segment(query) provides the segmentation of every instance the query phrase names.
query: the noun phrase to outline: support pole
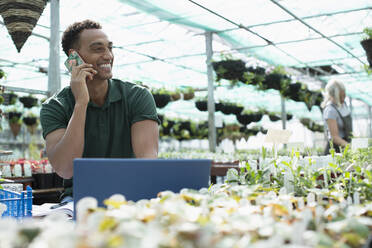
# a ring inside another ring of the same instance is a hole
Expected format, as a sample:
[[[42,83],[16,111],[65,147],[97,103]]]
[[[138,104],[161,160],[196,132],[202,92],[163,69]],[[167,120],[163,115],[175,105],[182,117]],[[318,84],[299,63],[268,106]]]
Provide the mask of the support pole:
[[[212,44],[212,32],[206,32],[205,37],[206,35],[206,50],[207,58],[206,62],[207,66],[208,90],[208,125],[209,135],[208,133],[209,141],[209,149],[212,153],[216,151],[216,136],[215,117],[215,113],[214,92],[214,87],[213,70],[211,62],[213,53]]]
[[[368,121],[367,128],[368,138],[371,138],[372,134],[371,126],[372,122],[371,119],[372,121],[372,113],[371,108],[367,103],[368,117]]]
[[[48,80],[48,96],[50,96],[57,92],[61,88],[60,69],[60,65],[59,63],[60,59],[59,38],[60,40],[59,31],[60,25],[59,20],[60,22],[59,13],[59,0],[50,0],[50,5],[51,13],[50,11],[51,31],[49,47],[49,57]]]
[[[349,105],[350,113],[352,120],[352,131],[353,129],[353,110],[352,99],[353,98],[349,97]]]
[[[281,113],[282,125],[282,129],[284,130],[286,129],[286,125],[287,115],[285,105],[285,100],[283,96],[281,94]]]

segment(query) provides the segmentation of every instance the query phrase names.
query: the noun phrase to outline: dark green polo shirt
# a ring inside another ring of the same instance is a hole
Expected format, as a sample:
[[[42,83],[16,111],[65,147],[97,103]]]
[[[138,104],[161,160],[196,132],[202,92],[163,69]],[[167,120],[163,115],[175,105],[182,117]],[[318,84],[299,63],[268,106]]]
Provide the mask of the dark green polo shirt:
[[[131,141],[131,126],[136,122],[144,120],[153,120],[159,122],[157,114],[156,107],[152,94],[145,88],[132,83],[120,81],[116,79],[109,80],[108,93],[104,105],[100,107],[92,102],[88,103],[85,127],[85,139],[83,157],[88,158],[130,158],[134,157]],[[75,99],[71,90],[70,86],[68,86],[42,104],[40,115],[40,121],[42,126],[44,139],[50,132],[60,128],[66,128],[74,110]],[[71,182],[65,182],[66,186],[70,186]]]

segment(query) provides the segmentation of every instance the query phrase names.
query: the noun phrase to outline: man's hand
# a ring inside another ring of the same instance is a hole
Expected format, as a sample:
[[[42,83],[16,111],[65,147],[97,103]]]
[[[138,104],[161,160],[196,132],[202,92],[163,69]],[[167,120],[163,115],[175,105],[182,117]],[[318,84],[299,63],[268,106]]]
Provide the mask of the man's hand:
[[[76,104],[81,104],[85,105],[88,104],[89,100],[89,94],[88,89],[86,83],[87,79],[92,80],[94,76],[97,72],[98,71],[94,70],[92,65],[84,63],[78,66],[73,66],[71,74],[71,80],[70,84],[73,95],[74,95]]]

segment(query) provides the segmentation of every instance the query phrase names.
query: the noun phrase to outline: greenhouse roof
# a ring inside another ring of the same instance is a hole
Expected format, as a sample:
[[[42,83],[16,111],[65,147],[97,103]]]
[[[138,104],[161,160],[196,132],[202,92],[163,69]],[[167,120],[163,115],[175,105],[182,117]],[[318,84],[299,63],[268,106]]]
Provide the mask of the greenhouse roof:
[[[227,2],[220,0],[181,0],[177,1],[165,0],[93,0],[89,1],[77,0],[62,0],[60,4],[60,26],[61,32],[72,22],[90,18],[100,22],[105,31],[114,42],[115,63],[114,70],[114,77],[132,81],[140,81],[151,87],[165,87],[172,89],[191,86],[202,90],[197,95],[205,95],[207,86],[206,65],[205,31],[213,31],[213,42],[214,60],[221,60],[221,54],[243,59],[249,65],[273,66],[283,65],[294,78],[308,84],[311,89],[319,89],[330,79],[338,79],[346,84],[348,96],[372,105],[372,91],[371,76],[368,76],[364,68],[367,63],[366,55],[360,44],[363,29],[372,23],[372,2],[368,0],[330,0],[326,1],[316,0],[311,1],[297,0],[236,0]],[[48,4],[22,51],[18,54],[4,24],[0,26],[0,41],[0,66],[8,75],[6,81],[0,82],[6,85],[36,89],[47,91],[48,78],[44,71],[48,66],[50,27],[50,8]],[[275,91],[262,92],[245,85],[231,89],[226,82],[214,92],[217,100],[228,100],[241,103],[247,108],[263,107],[271,111],[281,111],[280,95]],[[192,102],[178,101],[170,104],[159,112],[171,112],[188,116],[207,116],[195,108]],[[320,110],[314,107],[310,113],[304,104],[289,100],[285,103],[287,110],[297,116],[321,120]],[[367,112],[364,104],[353,100],[354,114],[366,118]],[[62,64],[66,58],[61,50],[60,64],[62,77],[62,86],[68,85],[69,76]]]

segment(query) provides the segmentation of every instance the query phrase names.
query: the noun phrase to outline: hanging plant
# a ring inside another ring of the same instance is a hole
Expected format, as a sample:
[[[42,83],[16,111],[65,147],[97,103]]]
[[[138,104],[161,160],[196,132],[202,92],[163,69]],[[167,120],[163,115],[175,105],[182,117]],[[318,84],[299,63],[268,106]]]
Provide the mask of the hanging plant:
[[[255,85],[255,86],[258,85],[262,84],[262,83],[265,79],[265,68],[257,66],[258,67],[248,67],[247,70],[248,72],[244,75],[245,79],[244,83],[246,84]]]
[[[219,103],[215,103],[215,109],[216,113],[217,111],[221,111],[222,107],[223,107],[223,103],[217,102]]]
[[[302,124],[310,130],[314,132],[324,132],[324,126],[322,125],[316,124],[315,122],[308,118],[301,118],[300,121]]]
[[[229,102],[223,102],[225,101],[220,102],[219,110],[226,115],[232,114],[237,115],[241,113],[244,108],[242,105],[234,103]]]
[[[310,112],[312,108],[316,103],[320,105],[322,97],[322,95],[320,91],[311,91],[307,89],[301,91],[300,99],[304,102]]]
[[[238,81],[244,82],[245,81],[244,77],[244,73],[247,72],[246,66],[244,61],[237,59],[227,59],[219,61],[215,62],[212,62],[212,66],[214,70],[216,73],[216,82],[221,81],[219,80],[224,79],[232,81],[232,85]]]
[[[29,133],[34,134],[35,134],[39,123],[38,118],[38,116],[32,112],[27,112],[23,117],[23,122],[26,126]]]
[[[272,122],[276,121],[281,120],[281,116],[276,113],[271,112],[270,114],[269,112],[269,117],[270,121],[274,121]]]
[[[200,98],[196,100],[195,103],[196,108],[201,111],[207,111],[208,109],[208,103],[206,98]]]
[[[239,114],[241,115],[237,115],[237,119],[239,123],[245,126],[251,123],[252,122],[252,118],[251,115],[247,114]]]
[[[271,72],[266,75],[264,80],[260,85],[259,83],[259,88],[262,90],[272,89],[279,90],[281,93],[287,91],[291,81],[289,76],[286,73],[286,72],[282,66],[276,66]]]
[[[4,71],[0,68],[0,79],[5,78],[6,78],[6,75]]]
[[[195,96],[194,89],[191,87],[187,87],[186,89],[182,91],[184,101],[185,100],[190,100],[194,98]]]
[[[14,105],[16,103],[18,96],[16,93],[12,92],[5,92],[7,93],[2,93],[2,98],[3,96],[4,100],[3,104],[6,105]]]
[[[171,99],[172,101],[176,101],[180,99],[181,97],[181,95],[180,90],[177,89],[176,91],[171,93]]]
[[[31,108],[35,106],[37,106],[38,102],[38,99],[31,95],[27,96],[24,96],[19,98],[19,101],[23,104],[25,108]]]
[[[363,31],[366,35],[366,36],[361,42],[361,44],[366,53],[368,63],[369,63],[370,68],[372,68],[372,28],[366,27]]]
[[[21,128],[21,119],[22,113],[17,111],[16,109],[10,109],[5,115],[8,120],[8,123],[12,133],[13,133],[14,138],[15,136],[16,138],[19,133]]]
[[[171,100],[170,92],[163,88],[159,89],[154,89],[151,91],[154,98],[155,104],[156,102],[156,107],[160,108],[164,108]]]
[[[296,83],[289,84],[288,88],[285,90],[284,90],[281,92],[284,97],[291,99],[298,102],[301,101],[300,96],[300,91],[302,90],[303,86],[304,85],[300,82],[296,82]]]
[[[43,11],[47,3],[47,0],[34,0],[30,1],[18,0],[13,0],[11,1],[0,1],[0,15],[3,17],[4,23],[15,45],[18,52],[20,52],[24,44],[28,38],[31,34]]]

